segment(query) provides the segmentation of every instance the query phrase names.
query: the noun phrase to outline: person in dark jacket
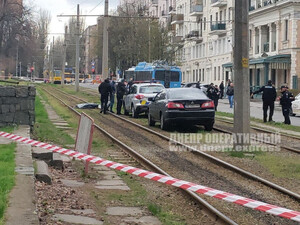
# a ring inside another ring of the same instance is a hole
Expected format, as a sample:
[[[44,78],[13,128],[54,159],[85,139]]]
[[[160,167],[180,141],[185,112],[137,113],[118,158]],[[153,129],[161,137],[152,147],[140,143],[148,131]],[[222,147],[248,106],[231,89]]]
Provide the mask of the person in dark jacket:
[[[225,89],[224,84],[224,82],[222,81],[219,86],[220,95],[220,99],[223,99],[224,93],[224,87]]]
[[[113,113],[114,113],[113,111],[113,107],[115,98],[116,88],[115,82],[113,79],[110,83],[112,90],[111,94],[110,95],[110,112]]]
[[[215,88],[213,83],[211,83],[209,87],[207,89],[207,96],[211,99],[213,100],[214,91],[216,90],[214,90]]]
[[[219,85],[215,85],[213,95],[213,99],[212,99],[214,102],[215,107],[215,111],[217,111],[218,102],[220,97],[220,92],[218,86]]]
[[[234,84],[231,82],[227,89],[226,94],[227,95],[229,100],[230,108],[233,108],[234,94]]]
[[[292,93],[290,93],[287,89],[289,88],[286,86],[281,86],[281,90],[282,96],[280,98],[280,103],[282,107],[282,112],[285,120],[284,121],[285,124],[291,124],[290,117],[289,117],[291,105],[292,105],[292,101],[295,100],[295,99]]]
[[[256,91],[251,94],[251,97],[255,94],[262,92],[263,108],[263,118],[264,122],[267,122],[267,114],[268,108],[270,108],[269,117],[269,122],[271,122],[274,111],[274,102],[276,99],[277,95],[276,90],[274,86],[272,86],[272,82],[273,81],[269,80],[267,85],[263,86],[258,90]]]
[[[109,81],[108,77],[106,80],[99,85],[98,90],[101,95],[101,108],[100,113],[102,113],[102,111],[105,115],[106,114],[108,99],[108,98],[112,92],[112,90],[111,86],[109,82]]]
[[[126,92],[126,89],[125,80],[123,79],[118,83],[117,88],[117,114],[119,115],[121,114],[121,110],[123,103],[123,98]]]

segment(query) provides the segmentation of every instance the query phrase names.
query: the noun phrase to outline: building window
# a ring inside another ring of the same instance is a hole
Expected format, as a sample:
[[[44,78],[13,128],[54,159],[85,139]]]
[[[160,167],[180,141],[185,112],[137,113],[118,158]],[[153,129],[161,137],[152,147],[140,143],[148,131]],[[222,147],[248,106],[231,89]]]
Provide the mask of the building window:
[[[220,80],[220,69],[221,69],[219,65],[218,70],[218,80]]]
[[[252,30],[249,30],[249,46],[251,49],[252,45]]]
[[[203,80],[200,78],[202,78],[201,75],[201,69],[199,69],[199,81]]]
[[[195,70],[193,70],[193,83],[195,80]]]
[[[212,23],[213,17],[214,16],[210,15],[210,26],[212,26]]]
[[[202,81],[206,80],[205,79],[205,69],[203,69],[202,72]]]
[[[229,8],[228,11],[228,19],[230,22],[231,18],[231,8]]]
[[[216,77],[217,69],[218,68],[214,67],[214,81],[216,81]]]
[[[204,17],[204,30],[206,30],[206,17]]]
[[[198,81],[199,80],[198,77],[198,70],[196,68],[196,80],[194,81]]]
[[[288,40],[288,28],[289,30],[288,24],[288,20],[285,20],[285,31],[284,36],[285,34],[285,39],[283,40]]]

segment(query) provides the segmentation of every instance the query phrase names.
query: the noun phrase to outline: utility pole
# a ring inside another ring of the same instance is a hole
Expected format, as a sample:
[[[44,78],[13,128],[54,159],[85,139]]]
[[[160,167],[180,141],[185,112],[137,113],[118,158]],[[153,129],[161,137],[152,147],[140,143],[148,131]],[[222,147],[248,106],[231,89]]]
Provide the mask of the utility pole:
[[[21,77],[22,76],[21,72],[22,62],[19,62],[20,67],[19,70],[19,76]]]
[[[61,79],[61,83],[62,87],[64,85],[65,75],[65,70],[66,56],[67,42],[66,38],[67,40],[67,32],[68,26],[65,26],[64,44],[63,49],[63,55],[62,70]]]
[[[234,149],[237,151],[241,151],[246,150],[250,145],[250,138],[244,137],[250,134],[250,98],[249,75],[249,0],[235,0],[235,18],[234,23],[235,27],[234,32],[234,78],[235,83],[234,92],[234,135],[236,135],[236,142],[234,142]]]
[[[105,9],[103,25],[103,49],[102,66],[102,73],[103,79],[109,78],[108,69],[108,18],[108,0],[105,0]]]
[[[51,78],[50,80],[54,82],[53,80],[54,74],[54,37],[53,35],[52,50],[51,65],[51,70],[50,74]]]
[[[33,72],[31,77],[31,81],[32,81],[32,77],[33,75],[33,80],[35,80],[35,62],[33,62]]]
[[[149,28],[148,33],[149,31],[148,36],[149,34],[148,47],[148,63],[150,63],[151,59],[151,38],[150,40],[151,36],[151,28],[150,13],[150,0],[148,0],[148,8],[149,6],[148,11],[148,18],[149,16],[148,24]]]
[[[77,4],[77,18],[76,35],[76,63],[75,80],[75,84],[76,92],[79,92],[79,41],[80,35],[79,28],[80,24],[79,17],[79,4]]]

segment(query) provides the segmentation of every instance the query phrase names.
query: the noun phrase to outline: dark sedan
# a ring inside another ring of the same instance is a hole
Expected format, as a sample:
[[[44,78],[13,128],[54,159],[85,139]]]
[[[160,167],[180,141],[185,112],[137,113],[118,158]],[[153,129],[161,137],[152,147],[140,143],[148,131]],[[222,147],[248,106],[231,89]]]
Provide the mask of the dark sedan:
[[[160,126],[162,130],[167,130],[171,124],[176,123],[176,124],[181,123],[187,124],[188,123],[196,125],[204,125],[206,131],[211,131],[213,127],[215,114],[214,106],[214,102],[207,97],[201,90],[194,88],[176,88],[172,89],[166,89],[160,93],[154,98],[149,106],[148,123],[150,126],[154,126],[156,122],[160,122]]]

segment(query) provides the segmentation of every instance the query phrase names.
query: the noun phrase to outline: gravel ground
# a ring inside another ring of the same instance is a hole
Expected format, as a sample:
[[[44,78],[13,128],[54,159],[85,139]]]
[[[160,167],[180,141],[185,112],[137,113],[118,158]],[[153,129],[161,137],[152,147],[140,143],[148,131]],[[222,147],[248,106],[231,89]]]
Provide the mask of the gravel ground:
[[[288,197],[258,183],[244,178],[224,168],[214,164],[207,160],[189,153],[181,153],[169,151],[169,143],[159,138],[129,124],[109,115],[101,115],[100,116],[96,110],[88,112],[95,120],[97,124],[99,124],[108,131],[155,163],[172,175],[172,176],[215,188],[258,200],[265,201],[269,203],[291,208],[295,210],[299,210],[300,206],[298,202],[296,202]],[[235,205],[208,198],[211,203],[226,215],[233,219],[240,224],[296,224],[291,221],[268,215],[264,213],[258,212]]]

